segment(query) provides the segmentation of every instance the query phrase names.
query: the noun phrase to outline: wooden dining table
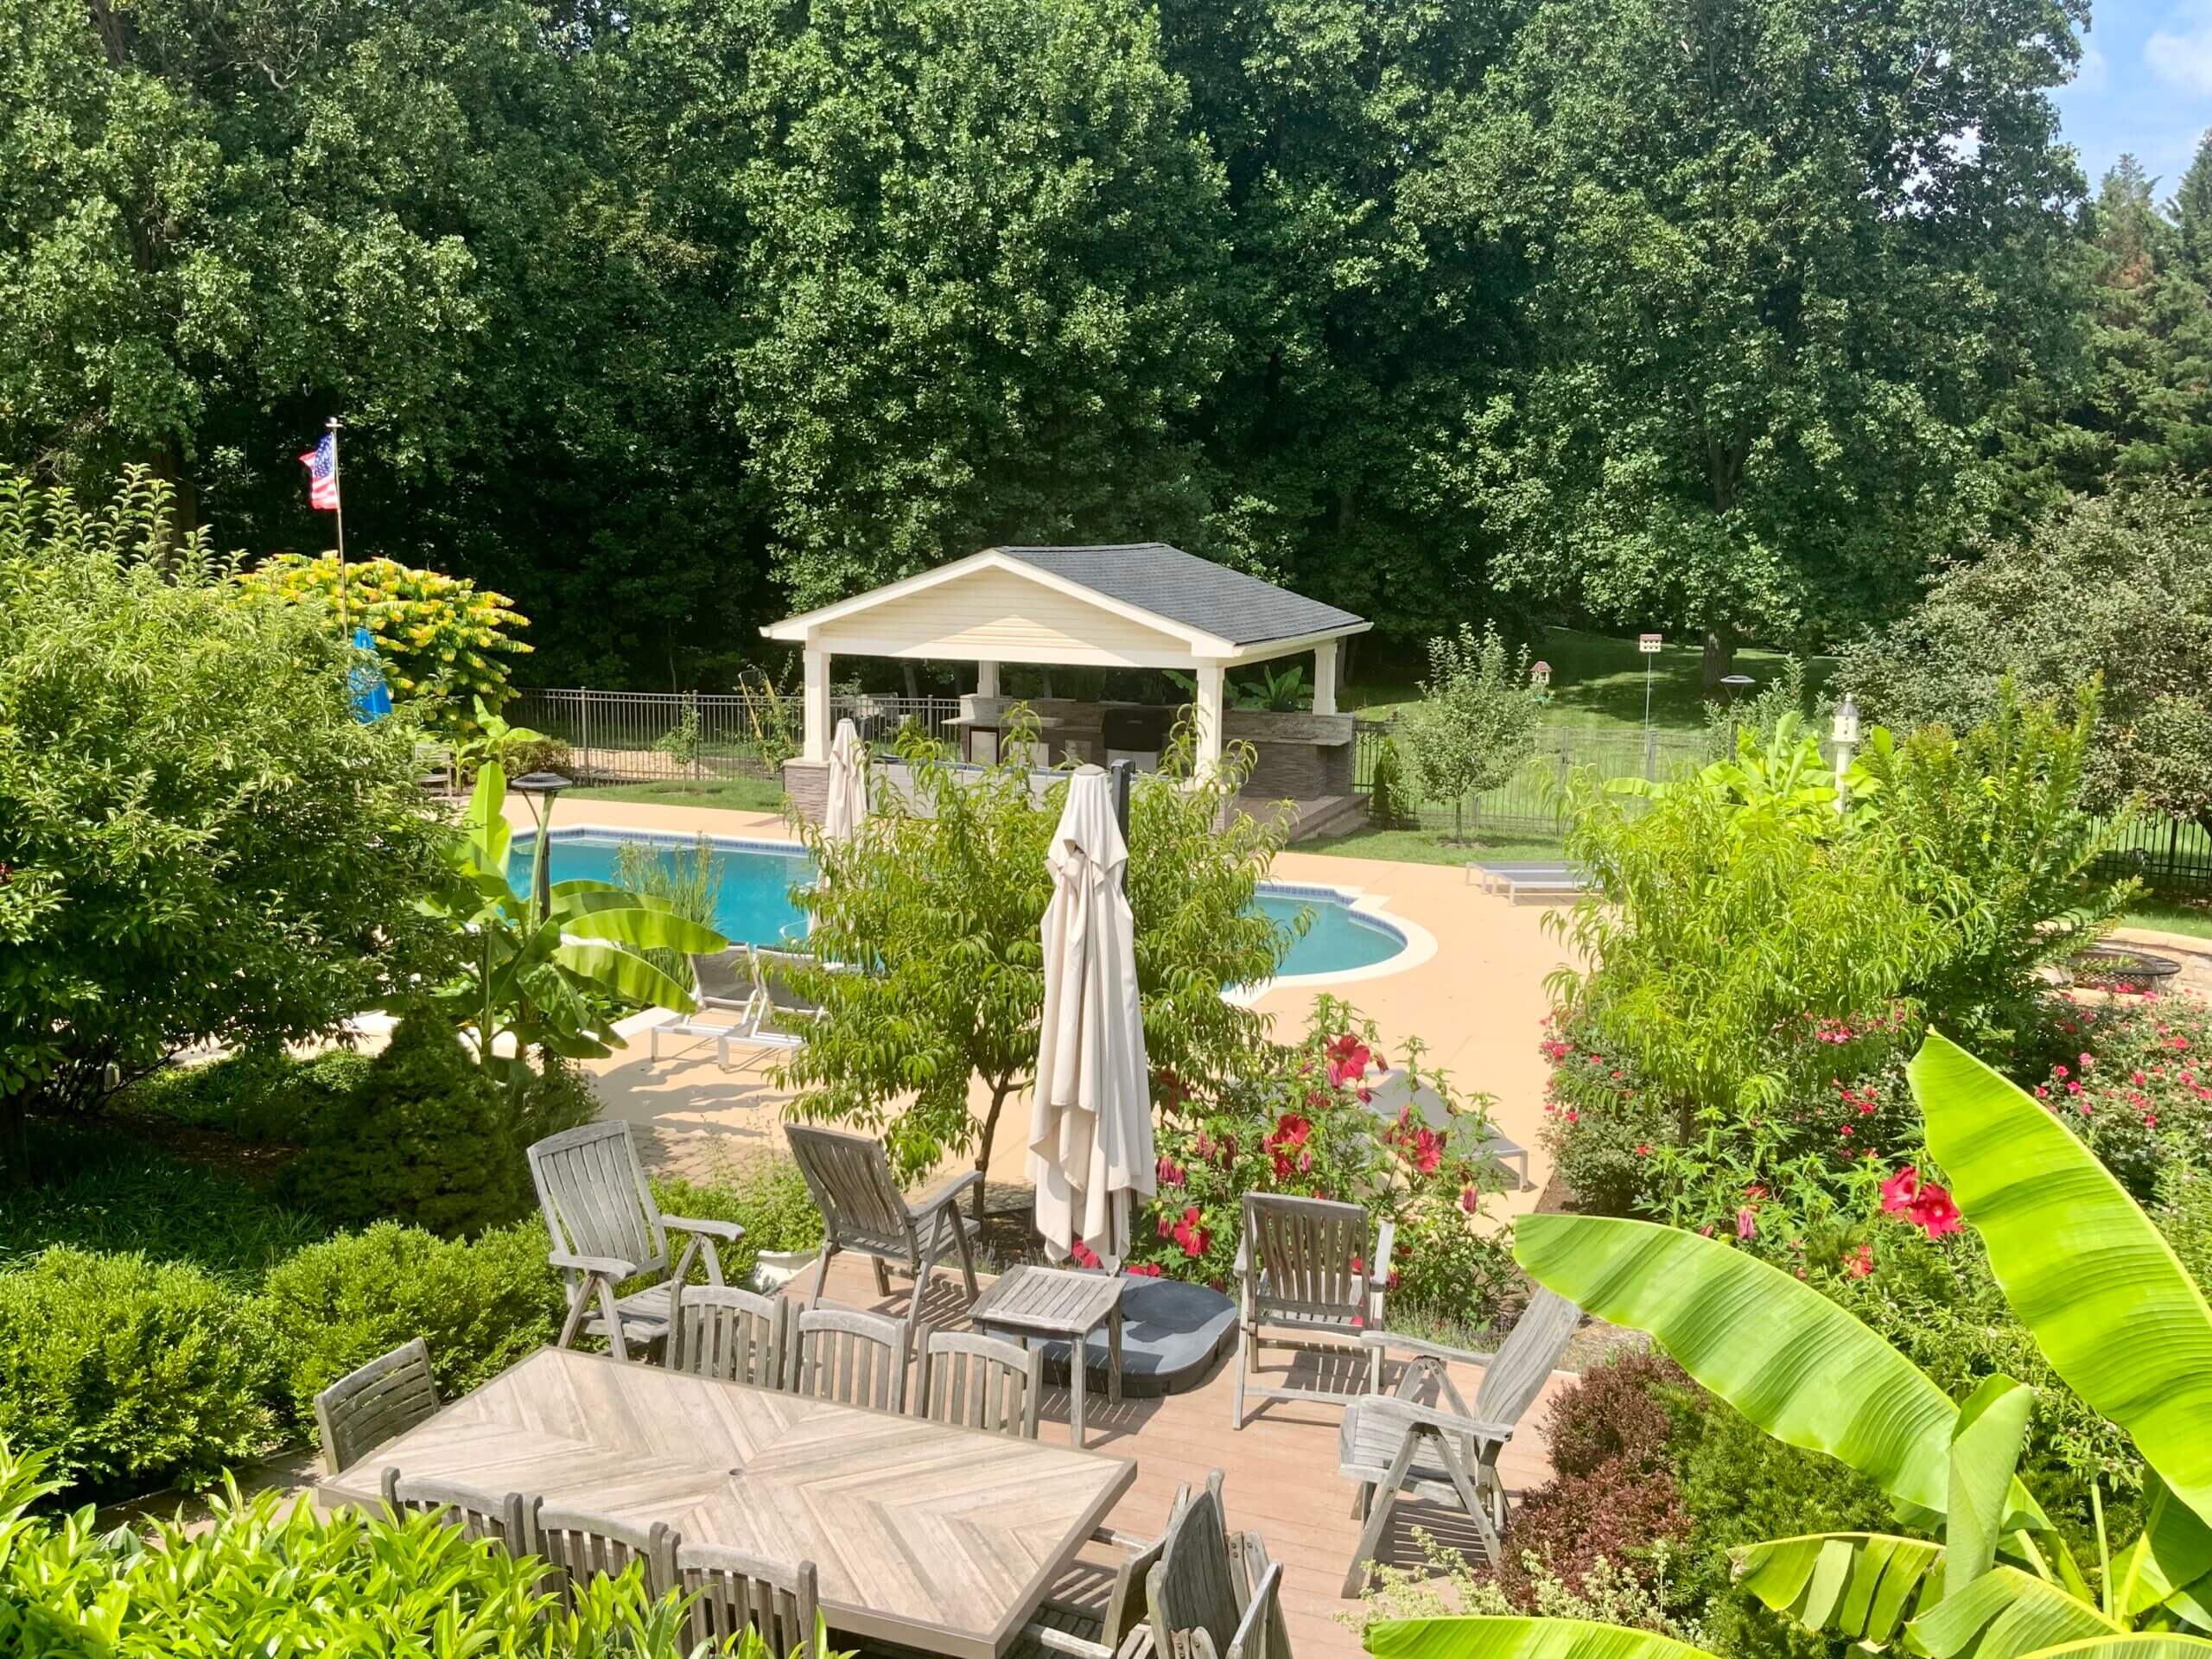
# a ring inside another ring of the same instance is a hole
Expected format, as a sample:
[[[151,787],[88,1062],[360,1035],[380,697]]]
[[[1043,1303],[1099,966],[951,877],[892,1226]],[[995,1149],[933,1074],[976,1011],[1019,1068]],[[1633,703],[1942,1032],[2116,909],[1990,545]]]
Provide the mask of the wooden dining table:
[[[377,1507],[384,1469],[461,1483],[496,1495],[516,1491],[643,1526],[664,1521],[687,1541],[714,1544],[782,1561],[814,1560],[823,1618],[833,1630],[962,1659],[994,1659],[1007,1650],[1051,1585],[1136,1476],[1133,1460],[691,1376],[606,1356],[543,1348],[316,1487],[321,1504]]]

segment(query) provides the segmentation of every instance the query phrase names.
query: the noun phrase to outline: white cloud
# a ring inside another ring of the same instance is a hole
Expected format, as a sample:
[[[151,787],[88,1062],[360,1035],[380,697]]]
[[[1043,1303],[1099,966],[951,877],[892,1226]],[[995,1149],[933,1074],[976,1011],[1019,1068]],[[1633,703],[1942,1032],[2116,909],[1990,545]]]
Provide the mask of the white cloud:
[[[2080,60],[2072,83],[2079,91],[2088,93],[2101,93],[2106,90],[2108,83],[2108,63],[2103,53],[2094,44],[2084,39]]]
[[[2212,7],[2200,3],[2171,17],[2171,26],[2154,31],[2144,43],[2145,62],[2155,77],[2183,91],[2212,97]]]

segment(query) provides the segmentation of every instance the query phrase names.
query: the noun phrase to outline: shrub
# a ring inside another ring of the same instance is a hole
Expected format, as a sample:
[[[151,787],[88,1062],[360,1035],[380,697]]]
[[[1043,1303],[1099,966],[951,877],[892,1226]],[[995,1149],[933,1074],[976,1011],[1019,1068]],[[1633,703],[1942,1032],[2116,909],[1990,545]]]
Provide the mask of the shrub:
[[[2194,994],[2116,994],[2106,1005],[2057,1000],[2049,1006],[2019,1077],[2139,1199],[2151,1197],[2171,1167],[2212,1171],[2212,1009]]]
[[[66,1244],[86,1250],[137,1250],[154,1261],[192,1263],[243,1293],[251,1291],[271,1265],[328,1234],[328,1224],[321,1217],[282,1204],[238,1178],[173,1156],[109,1127],[41,1120],[30,1126],[31,1165],[40,1172],[38,1182],[0,1186],[0,1270],[22,1266],[51,1245]]]
[[[742,1284],[752,1275],[760,1250],[803,1250],[819,1244],[824,1236],[821,1216],[795,1162],[775,1157],[747,1165],[729,1181],[702,1185],[683,1179],[655,1180],[652,1186],[663,1213],[697,1219],[734,1222],[745,1230],[741,1241],[718,1244],[721,1268],[728,1283]]]
[[[1387,1217],[1396,1224],[1397,1244],[1388,1277],[1399,1305],[1463,1327],[1486,1325],[1516,1275],[1503,1243],[1477,1227],[1482,1200],[1499,1179],[1472,1152],[1491,1128],[1487,1096],[1462,1096],[1439,1074],[1421,1071],[1419,1043],[1406,1046],[1405,1067],[1446,1103],[1448,1122],[1440,1132],[1404,1116],[1394,1123],[1370,1109],[1367,1080],[1383,1048],[1377,1028],[1340,1000],[1319,997],[1305,1041],[1257,1052],[1245,1077],[1205,1100],[1186,1096],[1178,1077],[1165,1078],[1170,1114],[1156,1136],[1160,1159],[1156,1198],[1133,1218],[1130,1256],[1141,1269],[1224,1287],[1231,1283],[1241,1237],[1243,1198],[1249,1192],[1281,1192],[1363,1204],[1378,1224]]]
[[[89,512],[67,493],[0,479],[0,1158],[30,1109],[81,1108],[200,1043],[245,1048],[315,1036],[378,998],[443,944],[415,904],[440,874],[444,834],[416,786],[410,734],[401,721],[360,724],[346,695],[347,653],[315,617],[229,582],[199,535],[175,544],[168,491],[134,472],[111,505]]]
[[[270,1440],[271,1419],[264,1403],[264,1363],[237,1297],[201,1270],[184,1264],[156,1264],[138,1255],[104,1255],[55,1247],[24,1269],[0,1274],[0,1438],[44,1457],[54,1478],[92,1494],[115,1495],[175,1481],[190,1487],[209,1482],[225,1463],[254,1456]]]
[[[1419,820],[1396,740],[1384,736],[1378,745],[1370,779],[1370,818],[1374,826],[1383,829],[1415,828]]]
[[[348,1049],[334,1049],[299,1060],[278,1048],[236,1053],[207,1064],[172,1067],[135,1084],[117,1104],[128,1113],[223,1131],[246,1141],[308,1146],[327,1140],[344,1117],[370,1064],[369,1057]]]
[[[531,1199],[523,1150],[506,1096],[440,1019],[420,1014],[401,1020],[386,1048],[370,1062],[355,1092],[325,1126],[327,1132],[283,1173],[283,1189],[288,1196],[339,1221],[358,1224],[390,1217],[407,1220],[448,1237],[512,1221],[528,1210]],[[531,1092],[565,1085],[532,1083]]]
[[[41,1463],[0,1446],[0,1651],[45,1659],[168,1659],[182,1655],[431,1654],[536,1655],[549,1659],[690,1659],[722,1651],[747,1659],[770,1659],[755,1636],[721,1649],[690,1646],[677,1599],[650,1599],[634,1567],[619,1578],[594,1580],[570,1611],[556,1607],[542,1592],[539,1566],[426,1516],[399,1522],[350,1513],[327,1517],[276,1492],[218,1497],[207,1525],[156,1524],[150,1545],[99,1532],[88,1511],[55,1521],[31,1513],[31,1505],[54,1489],[41,1478]]]
[[[542,1223],[530,1222],[490,1232],[470,1243],[441,1239],[419,1229],[384,1222],[303,1249],[270,1272],[253,1313],[276,1370],[277,1396],[301,1422],[311,1421],[313,1395],[359,1364],[416,1336],[426,1338],[441,1392],[449,1398],[480,1384],[556,1335],[565,1306],[559,1276],[546,1265],[547,1238]]]
[[[512,633],[528,624],[504,594],[478,589],[471,581],[378,558],[347,562],[342,569],[347,626],[367,626],[375,640],[395,705],[408,705],[428,728],[451,737],[474,730],[473,711],[478,700],[495,712],[512,696],[508,658],[533,649]],[[238,578],[247,589],[296,601],[311,601],[335,623],[342,574],[336,556],[278,554]]]

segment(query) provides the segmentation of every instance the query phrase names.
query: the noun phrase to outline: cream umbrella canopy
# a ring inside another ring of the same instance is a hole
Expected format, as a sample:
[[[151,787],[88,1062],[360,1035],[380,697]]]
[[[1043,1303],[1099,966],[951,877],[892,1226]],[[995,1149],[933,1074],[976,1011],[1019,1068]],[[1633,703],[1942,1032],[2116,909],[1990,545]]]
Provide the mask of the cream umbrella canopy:
[[[1108,774],[1095,766],[1075,772],[1046,861],[1054,887],[1042,923],[1045,982],[1039,1048],[1033,1097],[1027,1166],[1036,1186],[1036,1220],[1052,1260],[1066,1260],[1078,1239],[1110,1268],[1117,1267],[1127,1243],[1132,1198],[1154,1192],[1156,1166],[1130,907],[1123,887],[1128,849],[1114,810]]]
[[[828,791],[823,822],[823,834],[830,841],[842,842],[851,839],[868,815],[865,767],[866,753],[853,721],[847,717],[839,721],[830,753],[827,784]]]

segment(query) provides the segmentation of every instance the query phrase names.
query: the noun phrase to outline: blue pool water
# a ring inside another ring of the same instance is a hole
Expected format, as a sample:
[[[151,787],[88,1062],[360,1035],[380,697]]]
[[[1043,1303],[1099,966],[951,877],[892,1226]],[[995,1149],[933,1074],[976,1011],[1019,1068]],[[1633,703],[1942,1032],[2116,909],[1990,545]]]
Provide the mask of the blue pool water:
[[[715,919],[716,928],[734,941],[766,945],[804,937],[804,916],[790,899],[790,888],[811,882],[815,869],[806,855],[785,850],[779,843],[715,842],[722,874]],[[1406,941],[1395,930],[1353,910],[1343,895],[1327,888],[1270,884],[1263,887],[1256,902],[1262,912],[1287,923],[1306,910],[1313,914],[1310,929],[1294,945],[1281,971],[1286,976],[1338,973],[1388,961],[1405,948]],[[559,830],[554,836],[552,879],[613,880],[620,840],[635,838],[671,850],[687,849],[694,842],[683,836],[649,835],[629,837]],[[514,841],[513,883],[526,891],[534,855],[531,836],[523,835]]]

